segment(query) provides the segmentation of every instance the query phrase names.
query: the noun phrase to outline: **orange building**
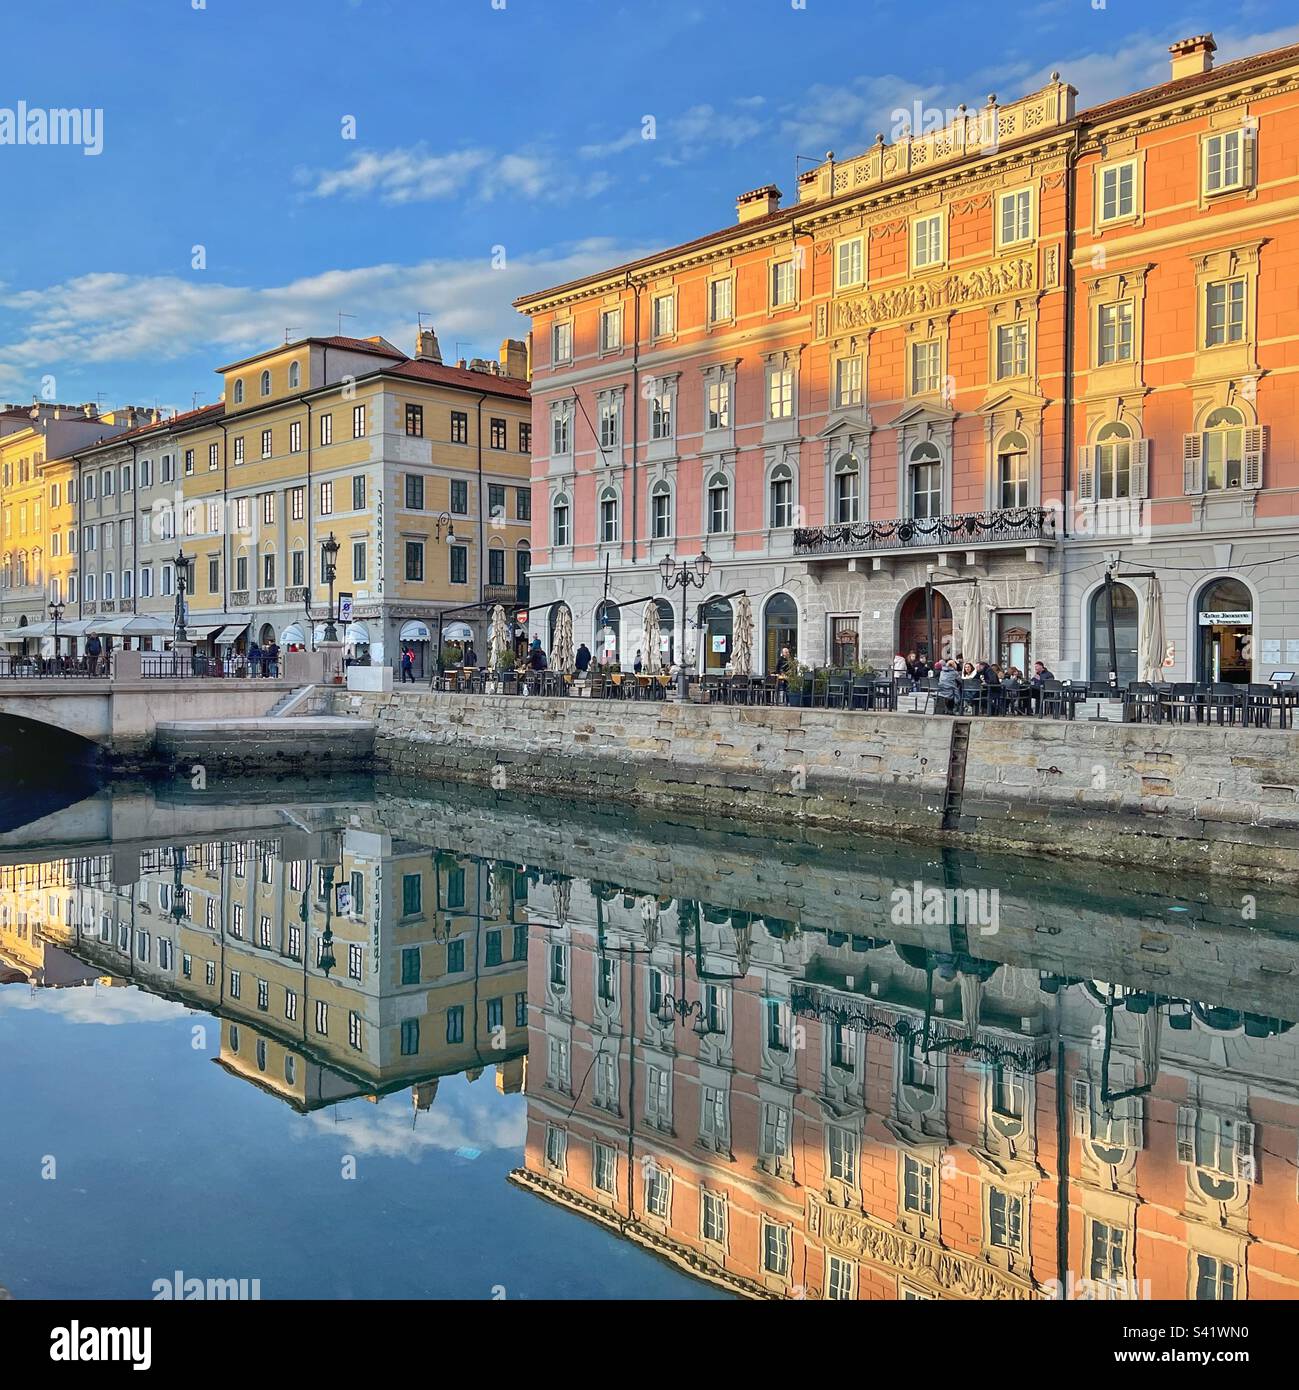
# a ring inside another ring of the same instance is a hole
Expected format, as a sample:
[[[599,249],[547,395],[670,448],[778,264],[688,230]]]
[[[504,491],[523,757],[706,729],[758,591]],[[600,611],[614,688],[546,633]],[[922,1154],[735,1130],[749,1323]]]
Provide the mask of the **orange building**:
[[[1059,78],[1011,104],[988,104],[802,173],[792,206],[771,185],[740,196],[732,228],[516,301],[534,320],[534,603],[563,600],[598,660],[628,660],[643,643],[641,598],[658,599],[663,660],[716,670],[732,657],[736,597],[747,593],[756,619],[754,669],[770,671],[784,645],[808,663],[885,665],[897,650],[982,652],[1026,670],[1040,657],[1060,675],[1136,678],[1140,607],[1158,603],[1171,649],[1158,663],[1167,674],[1259,680],[1269,665],[1299,664],[1299,634],[1277,596],[1291,567],[1274,564],[1295,529],[1289,492],[1293,403],[1285,292],[1295,232],[1298,46],[1215,68],[1208,37],[1175,44],[1170,83],[1079,114],[1073,88]],[[709,559],[684,606],[659,564]],[[1115,591],[1116,648],[1098,591],[1108,566],[1133,580]],[[1165,595],[1147,593],[1153,568]]]

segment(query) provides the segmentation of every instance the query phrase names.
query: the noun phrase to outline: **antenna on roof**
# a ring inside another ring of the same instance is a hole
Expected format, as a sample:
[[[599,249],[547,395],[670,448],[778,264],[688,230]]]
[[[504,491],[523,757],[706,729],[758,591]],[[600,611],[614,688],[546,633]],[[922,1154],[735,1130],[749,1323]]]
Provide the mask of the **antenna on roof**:
[[[417,323],[419,331],[423,332],[423,320],[425,316],[432,318],[433,316],[432,311],[417,311]]]
[[[198,407],[198,398],[206,392],[199,390],[192,391],[192,404],[191,409],[195,411]]]
[[[358,316],[338,311],[338,335],[343,337],[342,330],[342,322],[343,318],[354,319]]]
[[[455,355],[458,361],[462,358],[461,350],[462,346],[467,346],[471,348],[475,345],[471,341],[465,340],[456,340],[455,347]]]
[[[289,327],[285,327],[284,332],[284,340],[286,347],[292,339],[292,335],[296,332],[300,332],[302,330]]]

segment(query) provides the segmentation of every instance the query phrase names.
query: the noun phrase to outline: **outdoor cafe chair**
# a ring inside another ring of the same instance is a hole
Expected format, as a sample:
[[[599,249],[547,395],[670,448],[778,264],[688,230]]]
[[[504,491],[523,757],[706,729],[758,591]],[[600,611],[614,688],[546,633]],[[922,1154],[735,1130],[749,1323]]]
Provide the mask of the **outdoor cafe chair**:
[[[1208,688],[1206,699],[1208,717],[1221,725],[1225,723],[1234,725],[1238,722],[1245,723],[1247,716],[1247,693],[1243,687],[1229,682],[1213,682]]]

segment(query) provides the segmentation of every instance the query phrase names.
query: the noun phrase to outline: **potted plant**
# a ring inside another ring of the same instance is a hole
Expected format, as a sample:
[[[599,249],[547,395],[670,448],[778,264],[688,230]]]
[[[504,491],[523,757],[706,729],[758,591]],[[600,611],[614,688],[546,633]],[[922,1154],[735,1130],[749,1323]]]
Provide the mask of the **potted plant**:
[[[801,706],[804,701],[804,695],[807,678],[805,670],[799,661],[795,659],[789,662],[785,672],[788,703],[794,706]]]

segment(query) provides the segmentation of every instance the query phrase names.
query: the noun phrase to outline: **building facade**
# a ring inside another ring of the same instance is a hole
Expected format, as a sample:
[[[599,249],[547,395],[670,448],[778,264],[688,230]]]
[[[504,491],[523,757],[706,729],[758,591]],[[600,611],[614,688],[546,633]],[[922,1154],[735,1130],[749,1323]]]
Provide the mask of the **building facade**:
[[[1294,536],[1293,403],[1283,284],[1290,264],[1299,47],[1213,68],[1209,36],[1174,45],[1169,83],[1092,111],[1076,112],[1074,89],[1058,77],[1020,101],[988,104],[802,173],[791,207],[769,186],[740,197],[734,227],[516,302],[533,319],[537,604],[562,600],[599,660],[629,659],[642,642],[643,598],[658,599],[664,658],[707,670],[726,666],[734,639],[735,599],[746,593],[754,615],[754,670],[771,670],[782,645],[810,663],[886,665],[896,651],[975,651],[1026,670],[1039,658],[1060,674],[1105,679],[1112,654],[1098,651],[1097,593],[1107,567],[1130,578],[1115,596],[1122,670],[1134,676],[1137,623],[1154,572],[1163,586],[1168,675],[1260,679],[1290,651],[1299,667],[1299,628],[1285,616],[1285,535]],[[663,556],[687,564],[699,553],[712,561],[706,584],[684,607],[658,576]]]

